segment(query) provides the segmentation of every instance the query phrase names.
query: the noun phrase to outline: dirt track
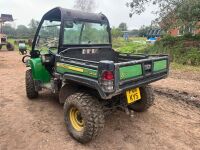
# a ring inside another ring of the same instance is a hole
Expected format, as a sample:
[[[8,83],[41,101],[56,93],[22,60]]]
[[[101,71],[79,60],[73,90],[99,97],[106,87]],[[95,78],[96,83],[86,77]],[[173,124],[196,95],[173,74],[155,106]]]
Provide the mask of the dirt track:
[[[46,91],[42,93],[40,97],[35,101],[31,101],[27,99],[25,94],[24,77],[26,67],[21,62],[21,56],[16,52],[0,51],[0,150],[26,149],[44,149],[68,149],[78,149],[82,150],[87,149],[115,149],[119,150],[124,149],[188,149],[200,150],[200,109],[192,105],[189,105],[182,101],[178,101],[169,96],[156,95],[156,101],[154,106],[145,113],[135,113],[135,117],[131,118],[120,112],[115,113],[106,120],[105,128],[101,136],[87,145],[82,145],[73,140],[69,135],[66,130],[63,119],[63,106],[58,103],[51,94]],[[173,76],[165,80],[155,83],[154,85],[155,89],[160,87],[165,88],[165,83],[167,84],[167,88],[182,90],[197,96],[198,99],[200,85],[200,81],[189,80],[188,78],[182,79],[177,79],[178,75]],[[183,88],[190,85],[191,82],[194,86],[191,88]]]

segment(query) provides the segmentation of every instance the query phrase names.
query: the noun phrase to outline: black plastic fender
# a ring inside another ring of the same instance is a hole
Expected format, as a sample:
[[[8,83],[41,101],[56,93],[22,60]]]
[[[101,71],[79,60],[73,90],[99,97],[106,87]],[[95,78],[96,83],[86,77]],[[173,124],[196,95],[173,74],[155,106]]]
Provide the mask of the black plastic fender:
[[[71,85],[73,84],[68,84],[66,83],[65,85],[61,87],[59,94],[59,101],[62,105],[64,103],[68,96],[69,96],[77,91],[78,91],[78,87],[76,86]]]

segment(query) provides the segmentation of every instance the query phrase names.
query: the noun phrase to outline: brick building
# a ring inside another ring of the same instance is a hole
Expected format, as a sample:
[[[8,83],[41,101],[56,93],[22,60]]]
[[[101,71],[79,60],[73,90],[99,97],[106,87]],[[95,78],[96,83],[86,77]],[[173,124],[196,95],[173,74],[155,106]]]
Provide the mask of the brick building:
[[[175,28],[168,30],[168,34],[170,34],[172,36],[182,36],[184,33],[184,25],[183,27]],[[192,28],[192,27],[189,29],[190,33],[194,34],[192,35],[200,34],[200,29]],[[200,22],[199,23],[198,21],[197,26],[200,26]]]

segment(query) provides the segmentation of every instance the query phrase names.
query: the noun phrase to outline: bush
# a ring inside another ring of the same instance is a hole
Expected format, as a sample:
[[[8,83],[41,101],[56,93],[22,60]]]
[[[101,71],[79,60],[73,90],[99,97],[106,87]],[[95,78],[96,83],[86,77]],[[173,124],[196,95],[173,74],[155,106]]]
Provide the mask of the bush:
[[[145,39],[139,38],[131,38],[130,37],[128,41],[126,41],[122,38],[114,38],[113,41],[113,48],[120,52],[125,53],[138,53],[157,54],[169,54],[170,58],[171,61],[180,64],[185,65],[200,66],[200,46],[199,48],[200,35],[193,36],[189,35],[187,35],[179,37],[174,37],[167,35],[164,38],[159,41],[158,41],[153,45],[149,45],[145,44]]]
[[[177,38],[170,35],[166,35],[161,41],[164,47],[165,46],[172,46],[176,43],[177,39]]]
[[[200,35],[193,36],[189,35],[184,35],[186,36],[178,37],[166,36],[162,39],[159,41],[158,41],[153,45],[144,50],[150,54],[161,54],[159,53],[169,54],[170,56],[170,60],[177,63],[185,65],[185,64],[189,65],[198,66],[200,65],[200,50],[198,44],[197,45],[194,43],[198,43],[200,40]]]
[[[193,37],[192,33],[187,33],[183,35],[184,39],[192,39]]]
[[[200,34],[196,34],[198,35],[193,36],[193,40],[196,40],[200,41]]]

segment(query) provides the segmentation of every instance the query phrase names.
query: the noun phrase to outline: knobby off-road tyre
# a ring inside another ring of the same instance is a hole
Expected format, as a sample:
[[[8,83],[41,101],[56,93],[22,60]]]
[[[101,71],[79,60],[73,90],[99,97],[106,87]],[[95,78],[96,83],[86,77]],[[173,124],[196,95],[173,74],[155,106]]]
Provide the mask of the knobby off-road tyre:
[[[38,93],[35,89],[34,81],[32,76],[32,72],[30,68],[29,70],[26,71],[26,75],[25,79],[26,83],[25,81],[26,87],[26,92],[27,96],[29,99],[33,99],[38,97]]]
[[[7,43],[6,47],[8,51],[14,51],[14,47],[11,43]]]
[[[143,112],[145,111],[153,105],[155,97],[154,99],[154,93],[152,87],[150,85],[146,85],[148,86],[140,87],[141,99],[132,104],[127,107],[130,107],[128,108],[137,112]]]
[[[70,95],[66,100],[64,106],[64,118],[66,126],[69,133],[74,139],[81,143],[88,143],[98,135],[100,134],[103,129],[104,125],[104,119],[103,106],[99,103],[98,99],[84,92],[80,92]],[[77,114],[77,118],[76,120],[76,115],[74,115],[74,119],[72,114]]]

